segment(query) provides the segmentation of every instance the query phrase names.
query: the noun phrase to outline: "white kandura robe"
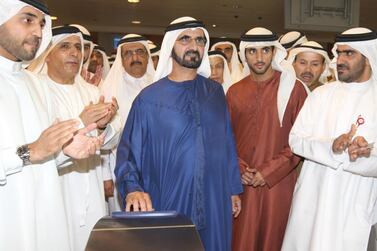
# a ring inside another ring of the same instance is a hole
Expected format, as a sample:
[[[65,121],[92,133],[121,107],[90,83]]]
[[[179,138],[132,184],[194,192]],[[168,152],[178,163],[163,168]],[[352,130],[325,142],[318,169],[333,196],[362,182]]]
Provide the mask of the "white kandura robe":
[[[366,251],[371,226],[376,222],[377,208],[377,151],[375,146],[370,157],[358,159],[354,162],[350,162],[347,154],[335,155],[332,151],[333,140],[343,133],[347,133],[360,115],[365,119],[365,123],[358,127],[356,135],[364,136],[368,142],[377,142],[377,85],[370,80],[363,83],[346,83],[334,82],[317,88],[307,99],[292,129],[289,142],[293,152],[306,158],[299,178],[296,185],[289,219],[282,250],[289,251]]]
[[[102,169],[100,155],[98,154],[82,160],[74,160],[73,164],[59,170],[68,219],[72,249],[76,251],[83,251],[86,246],[91,230],[100,218],[106,215],[103,181],[111,179],[110,170]],[[76,82],[72,85],[67,85],[56,83],[47,76],[41,75],[41,81],[47,83],[50,87],[53,103],[56,108],[59,118],[66,120],[67,119],[78,118],[85,106],[92,102],[97,103],[100,95],[98,88],[85,82],[80,76],[76,76]],[[115,116],[114,123],[119,123],[115,125],[108,125],[109,129],[105,141],[105,146],[111,148],[117,143],[119,134],[120,123]],[[96,130],[90,134],[97,136]]]
[[[152,83],[152,76],[146,74],[140,78],[135,78],[128,74],[127,72],[123,71],[122,83],[114,83],[110,85],[105,85],[101,86],[101,91],[107,100],[111,100],[111,97],[115,97],[118,102],[119,108],[118,112],[122,122],[122,128],[126,121],[133,102],[136,97],[141,91],[143,89],[148,86]],[[114,173],[116,158],[116,147],[111,151],[106,153],[103,157],[103,164],[110,167],[113,180],[116,181]],[[114,197],[109,199],[109,209],[110,213],[116,211],[121,211],[121,204],[116,187],[114,190]]]
[[[51,159],[43,163],[22,167],[22,161],[16,154],[16,148],[24,144],[33,142],[38,139],[41,133],[53,123],[54,114],[47,86],[37,82],[34,76],[21,69],[21,63],[8,60],[0,56],[0,117],[0,169],[0,250],[8,251],[45,251],[58,250],[65,251],[70,250],[67,221],[59,180],[56,159]]]

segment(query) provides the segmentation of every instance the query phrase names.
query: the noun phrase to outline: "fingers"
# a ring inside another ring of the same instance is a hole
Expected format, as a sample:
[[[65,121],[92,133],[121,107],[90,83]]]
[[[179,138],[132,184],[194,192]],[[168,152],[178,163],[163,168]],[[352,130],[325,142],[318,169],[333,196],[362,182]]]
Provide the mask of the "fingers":
[[[99,98],[98,104],[103,104],[105,100],[105,98],[102,94]]]
[[[241,175],[241,178],[242,184],[246,185],[250,185],[254,177],[254,174],[250,172],[246,171]]]
[[[112,97],[112,104],[115,108],[116,112],[119,108],[119,106],[116,98],[114,97]]]
[[[350,132],[349,130],[348,135],[349,141],[351,141],[355,134],[357,130],[357,126],[354,124],[352,124],[351,127]]]
[[[138,192],[133,192],[127,195],[126,200],[126,210],[127,212],[131,211],[131,206],[133,210],[133,211],[137,212],[142,211],[142,212],[147,211],[151,211],[153,210],[151,200],[149,196],[149,194],[142,192],[136,191]]]
[[[238,195],[234,195],[231,197],[232,201],[232,211],[234,218],[237,218],[241,211],[241,200],[239,196]]]
[[[97,128],[97,124],[96,123],[92,123],[86,126],[86,127],[79,130],[78,131],[79,134],[84,135],[85,135],[90,132],[96,129]]]

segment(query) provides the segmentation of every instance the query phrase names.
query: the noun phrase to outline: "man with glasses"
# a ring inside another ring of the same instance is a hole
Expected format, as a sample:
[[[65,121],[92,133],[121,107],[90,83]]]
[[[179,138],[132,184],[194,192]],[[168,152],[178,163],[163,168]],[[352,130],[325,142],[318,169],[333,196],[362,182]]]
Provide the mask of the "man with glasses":
[[[127,118],[128,114],[131,108],[132,103],[141,90],[152,83],[153,77],[155,72],[152,60],[151,59],[147,39],[141,35],[135,34],[128,34],[121,39],[118,44],[117,53],[114,63],[102,85],[100,85],[101,92],[105,95],[106,101],[110,102],[114,96],[117,99],[119,107],[118,114],[120,115],[123,126]],[[120,211],[120,205],[116,189],[114,189],[114,198],[109,198],[109,207],[110,211]],[[104,158],[105,164],[109,165],[113,173],[115,166],[115,155],[116,149],[112,149],[114,150]],[[114,175],[112,179],[116,179]]]
[[[175,210],[191,218],[198,230],[206,250],[230,250],[231,246],[232,212],[236,218],[241,210],[241,205],[238,194],[242,192],[237,156],[222,86],[210,79],[210,66],[207,53],[209,36],[202,23],[192,18],[184,17],[174,21],[167,27],[161,48],[160,58],[155,77],[156,82],[143,90],[133,103],[118,149],[116,171],[118,188],[127,211]]]

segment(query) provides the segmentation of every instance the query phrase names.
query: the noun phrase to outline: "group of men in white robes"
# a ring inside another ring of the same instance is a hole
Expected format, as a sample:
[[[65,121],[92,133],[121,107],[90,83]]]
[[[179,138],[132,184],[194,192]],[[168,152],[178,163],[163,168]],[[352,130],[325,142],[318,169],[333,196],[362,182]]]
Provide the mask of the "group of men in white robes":
[[[95,57],[95,44],[91,41],[89,31],[80,25],[68,25],[51,29],[51,19],[46,6],[38,0],[1,0],[0,5],[0,71],[1,86],[0,113],[4,119],[0,124],[1,131],[0,152],[0,243],[3,250],[84,250],[92,228],[101,217],[107,214],[105,198],[114,196],[109,211],[121,210],[123,202],[114,190],[114,173],[116,148],[133,101],[143,89],[170,72],[172,68],[172,55],[165,55],[169,48],[162,47],[164,62],[159,61],[156,74],[148,39],[140,35],[129,34],[120,39],[114,64],[110,70],[105,63],[90,74],[90,57]],[[292,152],[306,159],[294,192],[292,205],[282,249],[287,251],[312,250],[366,250],[371,226],[377,222],[377,154],[373,144],[377,139],[377,85],[377,33],[365,28],[353,28],[337,36],[333,50],[334,58],[331,63],[326,51],[316,42],[310,41],[301,33],[291,33],[279,39],[288,52],[287,63],[292,65],[298,77],[311,91],[290,133],[289,142]],[[221,74],[215,73],[210,77],[222,82],[225,94],[231,85],[249,75],[249,67],[243,67],[239,60],[236,46],[232,42],[225,41],[213,44],[208,60],[213,68],[222,66]],[[332,71],[335,75],[336,81],[326,84]],[[106,160],[101,163],[100,149],[109,151],[102,157]],[[21,24],[26,19],[31,24],[26,27]],[[155,45],[153,55],[158,56],[159,52]],[[278,115],[281,120],[284,114],[279,110]],[[288,97],[278,97],[280,103]],[[104,60],[106,55],[97,48]],[[205,64],[207,77],[209,64]],[[207,60],[208,55],[206,50],[203,56]],[[201,74],[204,63],[197,72]],[[241,46],[242,56],[246,49]]]

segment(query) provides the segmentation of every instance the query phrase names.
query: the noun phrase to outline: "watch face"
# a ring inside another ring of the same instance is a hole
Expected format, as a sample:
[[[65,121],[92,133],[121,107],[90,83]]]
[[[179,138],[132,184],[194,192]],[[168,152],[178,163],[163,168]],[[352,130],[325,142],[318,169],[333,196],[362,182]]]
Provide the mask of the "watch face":
[[[23,145],[18,148],[16,152],[17,154],[23,162],[24,167],[25,165],[29,165],[31,164],[30,159],[30,150],[28,146],[29,145]]]

